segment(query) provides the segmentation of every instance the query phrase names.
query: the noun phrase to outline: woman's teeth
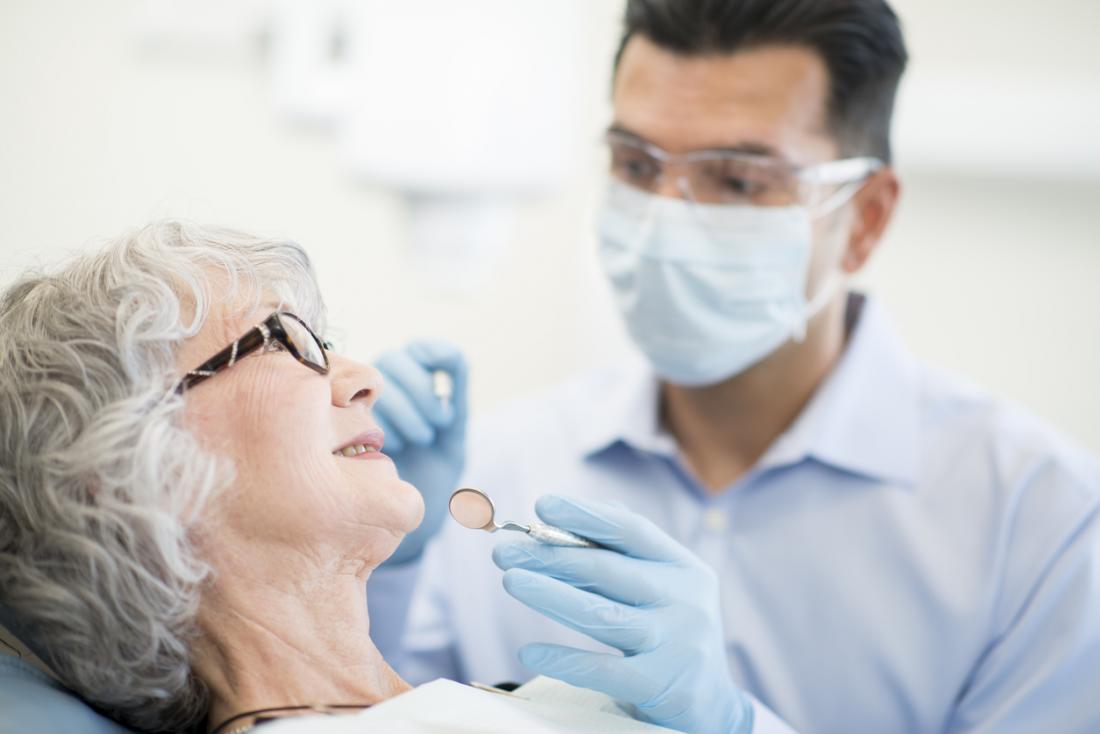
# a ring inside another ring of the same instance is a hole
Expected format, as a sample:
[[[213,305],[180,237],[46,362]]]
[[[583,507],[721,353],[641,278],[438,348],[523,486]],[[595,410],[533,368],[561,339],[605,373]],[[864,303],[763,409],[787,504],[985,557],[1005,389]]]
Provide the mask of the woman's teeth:
[[[355,445],[351,445],[333,452],[334,455],[341,455],[346,457],[350,457],[365,453],[371,453],[379,451],[376,447],[363,444],[357,444]]]

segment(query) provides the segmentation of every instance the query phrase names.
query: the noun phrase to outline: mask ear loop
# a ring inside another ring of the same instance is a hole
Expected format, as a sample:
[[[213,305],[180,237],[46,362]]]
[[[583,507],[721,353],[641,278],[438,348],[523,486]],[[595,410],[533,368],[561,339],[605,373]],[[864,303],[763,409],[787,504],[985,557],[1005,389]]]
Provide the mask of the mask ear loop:
[[[849,278],[834,271],[830,274],[814,296],[806,303],[802,317],[793,325],[792,334],[796,341],[804,341],[808,323],[819,314],[837,292]],[[844,184],[831,196],[818,205],[810,207],[811,220],[816,220],[830,215],[846,204],[866,185],[868,178],[864,178]]]
[[[810,301],[806,304],[804,318],[801,323],[801,336],[800,341],[805,338],[805,332],[809,321],[813,320],[824,308],[841,288],[847,280],[846,276],[833,272],[827,278]]]
[[[833,213],[849,202],[866,184],[866,180],[859,180],[844,185],[823,201],[810,207],[811,217],[815,219],[820,219]]]
[[[791,310],[781,311],[770,305],[772,315],[778,319],[787,322],[789,331],[793,340],[800,343],[805,340],[809,322],[815,318],[826,306],[846,280],[845,276],[832,273],[809,301],[805,301],[800,313],[795,313]]]
[[[784,314],[772,312],[775,316],[788,322],[792,340],[801,342],[805,340],[809,323],[820,313],[846,281],[846,277],[833,271],[817,291],[803,306],[799,314],[790,313]],[[865,179],[844,184],[832,195],[819,204],[808,207],[811,221],[823,218],[833,213],[849,202],[866,183]]]
[[[832,270],[818,290],[804,305],[802,313],[797,317],[792,329],[792,338],[800,343],[805,339],[809,323],[820,313],[846,281],[847,277]],[[810,210],[811,221],[823,218],[833,213],[849,202],[862,187],[865,181],[851,183],[844,186],[830,197],[819,207],[815,207]]]

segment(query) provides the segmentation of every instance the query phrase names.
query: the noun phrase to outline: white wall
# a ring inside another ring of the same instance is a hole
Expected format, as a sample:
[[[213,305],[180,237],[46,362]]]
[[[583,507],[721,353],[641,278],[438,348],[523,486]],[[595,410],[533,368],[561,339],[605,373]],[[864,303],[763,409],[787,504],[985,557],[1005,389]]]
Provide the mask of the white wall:
[[[52,261],[87,243],[162,216],[179,216],[299,239],[313,253],[337,328],[348,351],[364,358],[415,335],[444,334],[466,347],[475,367],[474,403],[482,409],[610,358],[627,348],[596,270],[590,224],[599,181],[595,140],[607,119],[607,70],[622,0],[590,0],[591,24],[579,30],[586,68],[593,69],[583,89],[582,134],[593,141],[589,159],[558,198],[524,204],[513,239],[490,284],[471,297],[442,295],[422,285],[399,254],[404,224],[402,205],[393,193],[356,186],[347,178],[330,137],[284,124],[271,110],[263,59],[257,54],[224,52],[203,60],[142,49],[131,29],[137,0],[0,0],[0,283],[30,264]],[[941,106],[928,115],[942,79],[1045,78],[1094,101],[1100,52],[1089,36],[1100,25],[1094,0],[1060,0],[1039,4],[1014,0],[905,0],[899,3],[914,48],[913,93],[902,102],[899,149],[906,190],[900,217],[864,281],[885,300],[915,352],[1023,403],[1096,449],[1100,449],[1100,328],[1100,236],[1100,170],[1036,170],[1018,150],[1034,150],[1073,133],[1060,109],[1049,109],[1037,127],[1014,134],[1002,153],[1008,169],[991,171],[979,155],[950,167],[929,152],[941,139],[922,132],[956,115],[965,129],[966,112]]]

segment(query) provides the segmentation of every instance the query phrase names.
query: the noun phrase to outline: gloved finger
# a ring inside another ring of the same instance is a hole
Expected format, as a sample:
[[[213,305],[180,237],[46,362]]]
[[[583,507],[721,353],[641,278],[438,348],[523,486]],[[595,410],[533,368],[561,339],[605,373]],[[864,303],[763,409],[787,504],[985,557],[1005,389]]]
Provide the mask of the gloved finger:
[[[505,571],[511,568],[520,568],[540,573],[565,582],[576,588],[633,606],[658,604],[666,600],[666,591],[671,581],[667,572],[671,567],[666,564],[625,556],[612,550],[550,546],[526,540],[504,542],[494,548],[492,557],[497,566]]]
[[[376,410],[374,414],[375,421],[383,432],[384,436],[384,442],[383,451],[389,455],[395,455],[401,453],[407,445],[400,432],[389,423],[385,416]]]
[[[695,560],[692,553],[646,518],[620,505],[590,500],[585,500],[554,495],[539,497],[536,503],[536,512],[543,521],[574,532],[597,542],[606,547],[632,557],[656,561],[681,562]]]
[[[458,347],[444,340],[423,340],[408,344],[407,350],[410,356],[430,371],[441,369],[449,373],[453,382],[453,408],[455,416],[466,416],[468,401],[468,368],[464,355]]]
[[[399,384],[389,384],[373,408],[373,414],[380,420],[385,420],[403,439],[405,443],[420,446],[430,445],[434,441],[436,431],[423,417]]]
[[[445,407],[434,392],[431,368],[422,364],[412,357],[406,349],[384,353],[378,360],[376,365],[386,378],[390,391],[401,390],[423,420],[437,427],[446,427],[453,419],[453,410],[449,405]],[[387,395],[383,390],[381,402]]]
[[[542,614],[598,641],[631,654],[649,649],[657,643],[657,637],[652,618],[645,609],[638,609],[574,587],[565,582],[523,569],[514,568],[504,572],[503,583],[505,590],[516,599]]]
[[[658,690],[653,676],[644,676],[632,660],[615,654],[591,652],[563,646],[543,643],[532,643],[521,648],[519,655],[522,664],[540,674],[560,680],[575,686],[599,691],[619,701],[636,705],[644,704],[654,696]]]

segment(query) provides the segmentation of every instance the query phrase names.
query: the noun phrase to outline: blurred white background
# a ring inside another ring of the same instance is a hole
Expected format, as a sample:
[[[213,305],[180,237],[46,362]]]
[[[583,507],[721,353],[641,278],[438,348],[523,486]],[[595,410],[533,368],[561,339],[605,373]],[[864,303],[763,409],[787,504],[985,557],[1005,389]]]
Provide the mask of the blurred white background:
[[[609,120],[609,71],[623,0],[582,0],[576,26],[562,37],[562,77],[573,81],[560,140],[572,161],[543,195],[526,195],[498,233],[503,249],[486,277],[454,271],[461,282],[441,287],[439,274],[426,278],[423,259],[408,257],[410,227],[406,202],[395,189],[356,176],[333,128],[290,117],[272,82],[270,0],[184,2],[129,0],[0,0],[0,284],[28,266],[55,262],[66,254],[161,216],[181,217],[297,239],[313,254],[330,308],[335,336],[345,351],[364,359],[415,336],[444,335],[466,348],[474,369],[473,400],[478,411],[616,358],[629,349],[598,272],[591,224],[601,185],[598,136]],[[912,349],[927,361],[956,371],[1031,409],[1093,448],[1100,451],[1100,233],[1100,43],[1100,4],[1093,0],[967,0],[898,0],[913,58],[900,104],[896,143],[905,190],[900,216],[862,283],[885,302]],[[501,66],[517,63],[502,52]],[[372,4],[384,17],[386,1]]]

